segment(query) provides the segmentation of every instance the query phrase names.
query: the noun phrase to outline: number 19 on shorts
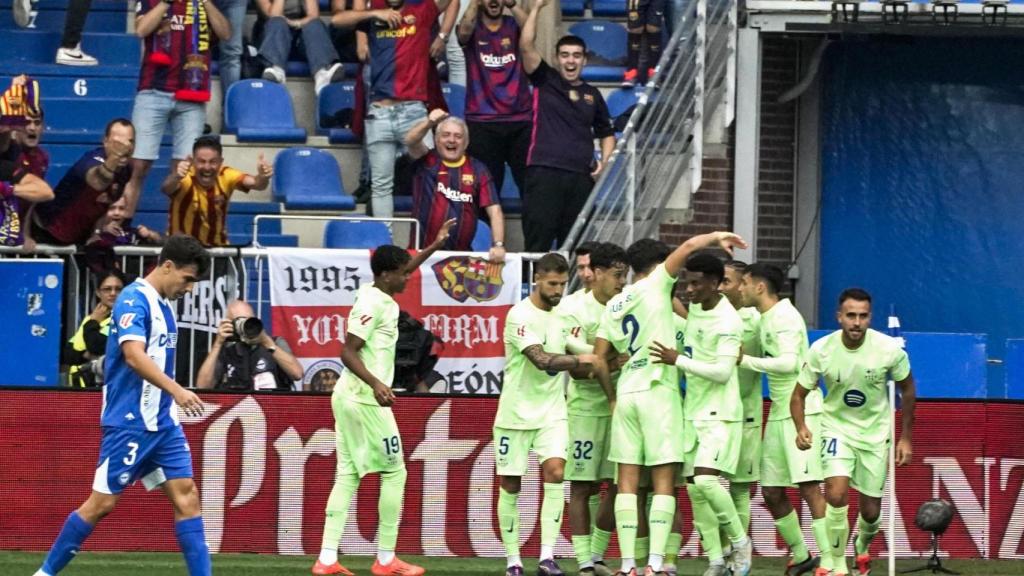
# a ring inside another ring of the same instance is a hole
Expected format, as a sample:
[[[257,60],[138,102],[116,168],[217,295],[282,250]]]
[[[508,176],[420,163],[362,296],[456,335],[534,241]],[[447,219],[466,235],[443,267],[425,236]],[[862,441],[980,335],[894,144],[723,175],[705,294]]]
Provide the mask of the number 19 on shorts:
[[[398,436],[394,434],[394,436],[383,438],[382,441],[384,445],[384,451],[385,455],[392,456],[400,454],[401,450],[400,440]]]

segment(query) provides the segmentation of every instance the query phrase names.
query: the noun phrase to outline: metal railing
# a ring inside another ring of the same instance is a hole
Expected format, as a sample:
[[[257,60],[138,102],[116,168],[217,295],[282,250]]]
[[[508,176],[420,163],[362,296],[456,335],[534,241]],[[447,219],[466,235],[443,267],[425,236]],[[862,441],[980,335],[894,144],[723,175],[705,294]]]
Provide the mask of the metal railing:
[[[607,241],[626,246],[636,239],[654,235],[666,205],[683,178],[689,176],[689,190],[696,191],[701,184],[703,145],[706,122],[724,105],[723,119],[727,127],[733,120],[732,106],[734,101],[737,10],[736,0],[685,0],[681,17],[651,79],[640,96],[636,107],[606,167],[561,249],[568,252],[583,241]]]

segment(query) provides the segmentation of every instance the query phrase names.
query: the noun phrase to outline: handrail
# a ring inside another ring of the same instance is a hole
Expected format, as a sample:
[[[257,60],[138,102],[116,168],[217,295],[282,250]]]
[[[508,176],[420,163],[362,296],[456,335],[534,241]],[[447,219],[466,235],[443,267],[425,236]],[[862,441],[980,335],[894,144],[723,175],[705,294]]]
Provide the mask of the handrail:
[[[403,217],[382,218],[378,217],[332,216],[306,215],[276,214],[261,214],[254,217],[253,224],[253,235],[252,244],[255,248],[260,246],[258,241],[259,221],[264,220],[299,220],[322,221],[347,221],[355,223],[364,222],[381,222],[387,224],[389,228],[394,223],[409,223],[412,227],[411,237],[413,241],[413,249],[420,249],[419,227],[420,223],[415,218]]]

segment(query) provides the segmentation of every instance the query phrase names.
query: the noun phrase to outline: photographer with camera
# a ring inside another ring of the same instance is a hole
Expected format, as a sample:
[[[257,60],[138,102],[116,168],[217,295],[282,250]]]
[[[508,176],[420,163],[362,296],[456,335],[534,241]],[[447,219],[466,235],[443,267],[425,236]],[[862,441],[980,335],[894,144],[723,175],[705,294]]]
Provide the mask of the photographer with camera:
[[[68,378],[68,385],[72,387],[94,387],[103,385],[103,363],[111,321],[111,314],[115,301],[126,284],[124,276],[117,270],[109,270],[98,274],[95,289],[96,305],[65,345],[65,362],[69,365]]]
[[[198,373],[196,381],[198,388],[234,391],[271,390],[293,390],[293,382],[302,378],[303,369],[282,338],[275,339],[264,331],[263,324],[256,316],[252,307],[244,301],[236,300],[228,305],[226,318],[221,321],[216,338]]]

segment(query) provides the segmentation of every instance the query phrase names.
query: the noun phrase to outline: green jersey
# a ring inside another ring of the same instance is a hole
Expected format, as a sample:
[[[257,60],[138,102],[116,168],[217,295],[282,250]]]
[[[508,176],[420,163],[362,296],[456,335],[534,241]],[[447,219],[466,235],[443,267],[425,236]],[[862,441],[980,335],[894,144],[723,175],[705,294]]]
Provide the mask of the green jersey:
[[[763,398],[761,373],[741,366],[738,368],[737,375],[745,425],[756,425],[761,426],[763,421]],[[753,307],[743,307],[736,310],[742,323],[741,343],[743,354],[757,356],[762,355],[759,333],[761,314]]]
[[[601,321],[598,337],[607,340],[618,352],[629,354],[629,359],[621,369],[617,386],[617,395],[648,391],[655,385],[662,384],[678,387],[678,372],[674,366],[654,362],[648,347],[656,341],[666,346],[673,346],[676,334],[671,299],[675,278],[668,274],[663,264],[658,264],[648,276],[627,287],[609,301]]]
[[[555,309],[555,314],[562,318],[565,326],[567,350],[572,354],[592,353],[601,318],[606,306],[597,301],[592,291],[586,292],[580,290],[564,298]],[[607,396],[596,379],[580,379],[570,378],[567,393],[567,409],[569,414],[589,416],[610,416],[611,412]]]
[[[759,335],[763,358],[745,354],[741,366],[760,371],[768,374],[769,392],[772,404],[768,417],[769,420],[781,420],[790,418],[790,400],[802,368],[808,347],[808,341],[806,327],[803,317],[788,299],[782,299],[761,316]],[[806,399],[806,414],[816,414],[822,412],[822,402],[820,392],[812,392]],[[786,356],[794,358],[790,366],[781,369],[778,364],[785,361]]]
[[[690,372],[686,372],[687,390],[684,415],[687,420],[706,420],[743,421],[743,407],[740,400],[739,385],[735,363],[740,351],[740,336],[742,332],[742,322],[738,314],[726,297],[721,297],[717,305],[711,310],[704,310],[700,304],[690,304],[685,333],[685,344],[686,356],[697,362],[716,365],[722,357],[733,358],[731,374],[725,383],[716,382]]]
[[[536,307],[529,297],[512,306],[507,315],[504,331],[506,364],[502,389],[494,425],[501,428],[526,430],[539,429],[553,421],[566,420],[567,415],[562,373],[541,371],[522,352],[530,346],[539,345],[547,352],[557,354],[566,354],[564,323],[553,311],[546,311]]]
[[[396,344],[398,335],[399,306],[391,296],[371,284],[362,286],[357,293],[354,304],[348,316],[345,334],[357,336],[365,342],[358,355],[370,373],[390,388],[393,382]],[[378,405],[371,387],[352,372],[346,369],[342,373],[339,384],[335,387],[335,393],[344,395],[354,401],[365,404]]]
[[[908,356],[897,340],[870,328],[865,334],[863,343],[856,349],[849,349],[843,344],[840,329],[815,342],[810,348],[800,376],[800,384],[809,389],[817,389],[818,378],[822,376],[827,391],[822,422],[823,435],[836,434],[855,447],[867,450],[878,450],[890,437],[891,412],[888,400],[887,379],[900,381],[908,377],[911,371]]]

